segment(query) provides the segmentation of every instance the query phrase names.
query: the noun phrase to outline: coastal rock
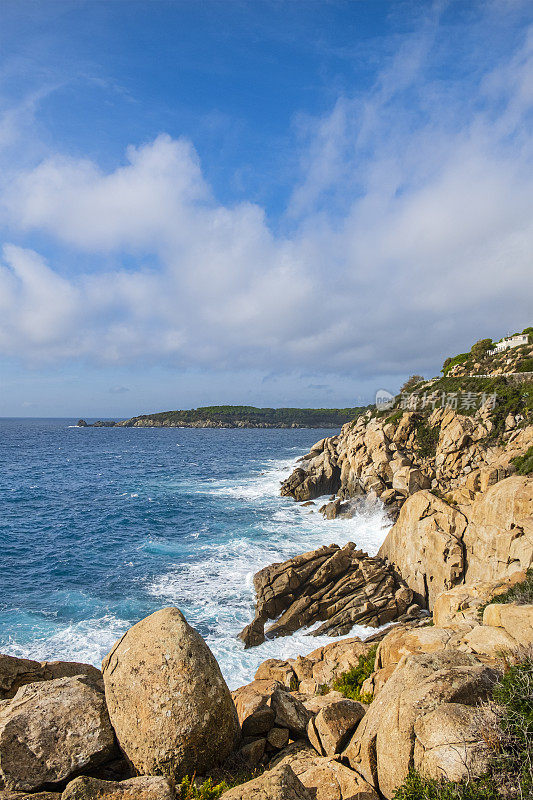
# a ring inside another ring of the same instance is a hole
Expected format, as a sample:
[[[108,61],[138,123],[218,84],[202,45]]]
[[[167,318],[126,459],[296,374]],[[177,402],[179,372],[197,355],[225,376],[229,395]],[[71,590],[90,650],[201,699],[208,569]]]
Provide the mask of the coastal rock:
[[[483,664],[472,655],[455,651],[442,651],[438,653],[408,656],[400,663],[370,706],[343,754],[352,768],[358,771],[389,800],[407,775],[414,753],[414,726],[417,719],[432,711],[443,703],[459,703],[472,706],[489,695],[497,676],[496,672]]]
[[[115,740],[107,712],[103,693],[97,690],[85,676],[54,679],[22,686],[13,698],[2,703],[0,707],[0,776],[6,788],[31,791],[63,781],[85,769],[90,769],[111,759],[115,752]]]
[[[436,597],[441,593],[451,588],[463,578],[465,563],[462,542],[462,537],[467,525],[467,519],[462,513],[428,491],[424,490],[409,497],[402,507],[397,521],[387,536],[379,551],[381,557],[390,561],[398,570],[414,594],[416,601],[431,608]]]
[[[526,646],[533,644],[533,604],[496,603],[488,605],[484,610],[483,615],[483,627],[488,626],[493,626],[498,630],[502,631],[516,643],[513,647],[517,647],[521,645]]]
[[[267,742],[273,747],[278,750],[283,749],[287,744],[289,740],[289,730],[285,728],[278,727],[274,727],[269,731],[267,738]]]
[[[286,765],[290,767],[315,800],[379,800],[379,795],[364,779],[360,774],[333,758],[320,756],[307,744],[300,742],[295,742],[286,749],[273,763],[279,765]]]
[[[151,776],[142,776],[118,782],[100,780],[88,777],[80,777],[70,782],[61,796],[61,800],[175,800],[176,793],[169,781],[165,777]]]
[[[274,691],[282,686],[278,680],[255,680],[248,684],[238,688],[232,692],[232,698],[237,712],[239,724],[244,727],[246,720],[257,713],[261,709],[267,706]]]
[[[350,736],[365,714],[365,708],[361,703],[347,699],[343,699],[331,703],[319,711],[315,718],[309,722],[313,734],[316,734],[316,738],[319,744],[318,751],[321,755],[333,756],[341,752]],[[311,743],[315,746],[310,734]]]
[[[281,764],[274,769],[266,771],[256,779],[240,785],[224,793],[225,800],[274,800],[312,800],[310,794],[289,766],[285,764]]]
[[[254,576],[254,584],[257,595],[255,621],[241,632],[240,637],[247,647],[257,644],[263,637],[257,635],[268,619],[277,619],[265,632],[268,637],[287,635],[303,627],[307,627],[318,621],[324,622],[313,634],[341,635],[348,633],[354,624],[378,626],[395,619],[402,615],[412,603],[412,593],[391,566],[387,566],[382,559],[370,557],[351,543],[341,548],[333,544],[263,569]]]
[[[376,656],[376,666],[382,669],[398,664],[403,656],[419,653],[433,653],[445,649],[453,636],[453,631],[433,626],[424,627],[398,626],[390,631],[379,644]]]
[[[133,626],[114,647],[103,663],[105,691],[109,714],[121,748],[136,770],[142,774],[157,774],[163,772],[177,778],[186,774],[203,773],[223,762],[235,748],[239,737],[239,724],[232,698],[215,659],[201,636],[190,626],[177,608],[166,608],[151,615]]]
[[[482,494],[477,496],[468,513],[469,524],[464,533],[463,540],[468,568],[465,574],[465,582],[471,584],[481,581],[497,580],[511,575],[518,570],[525,570],[533,565],[533,480],[527,477],[513,476],[502,480],[490,487]]]
[[[60,661],[50,662],[39,662],[28,659],[19,658],[4,654],[0,654],[0,699],[7,699],[12,698],[20,687],[27,684],[64,677],[72,677],[78,675],[85,675],[89,680],[103,691],[102,676],[100,671],[91,665],[75,662],[64,662]]]
[[[27,792],[13,792],[9,790],[4,790],[0,789],[0,800],[61,800],[61,793],[51,792],[46,791],[28,794]]]
[[[271,698],[271,706],[275,713],[275,722],[276,726],[287,728],[293,737],[301,735],[305,735],[310,716],[309,713],[301,701],[289,693],[278,688],[273,694]]]
[[[255,674],[254,679],[261,680],[265,679],[278,681],[284,686],[289,689],[294,689],[298,679],[291,662],[278,659],[268,659],[260,665]]]
[[[496,445],[490,437],[493,430],[489,405],[485,404],[472,415],[464,415],[450,408],[436,408],[433,412],[403,411],[397,409],[384,419],[367,412],[343,427],[339,435],[322,440],[313,447],[281,487],[281,494],[302,501],[332,492],[342,501],[371,491],[385,502],[393,516],[405,500],[419,491],[433,487],[453,494],[457,502],[469,504],[477,492],[483,492],[490,486],[509,477],[514,471],[513,458],[525,452],[533,442],[533,427],[513,428],[517,419],[509,420],[503,444]],[[336,499],[332,497],[331,517],[335,517]]]
[[[276,714],[274,710],[269,706],[265,706],[259,708],[250,715],[245,718],[242,724],[242,734],[244,737],[251,736],[260,736],[268,734],[274,725]]]
[[[440,594],[435,600],[433,608],[433,621],[436,627],[445,627],[467,623],[474,625],[479,624],[479,609],[486,604],[494,597],[507,591],[514,585],[526,580],[526,572],[518,571],[508,578],[504,578],[494,581],[479,581],[474,584],[460,585]]]
[[[238,756],[250,767],[256,767],[260,762],[264,756],[267,742],[266,738],[261,737],[243,745],[238,752]]]
[[[287,480],[282,483],[281,490],[282,496],[291,496],[300,501],[308,501],[327,494],[336,493],[340,487],[341,471],[339,465],[336,451],[337,437],[324,438],[314,446],[309,455],[303,462],[303,466],[296,469]]]
[[[486,734],[494,724],[494,712],[488,707],[476,709],[457,703],[444,703],[415,721],[414,726],[415,739],[413,756],[415,769],[425,776],[439,780],[460,781],[475,778],[486,772],[492,753],[487,744],[488,738]]]

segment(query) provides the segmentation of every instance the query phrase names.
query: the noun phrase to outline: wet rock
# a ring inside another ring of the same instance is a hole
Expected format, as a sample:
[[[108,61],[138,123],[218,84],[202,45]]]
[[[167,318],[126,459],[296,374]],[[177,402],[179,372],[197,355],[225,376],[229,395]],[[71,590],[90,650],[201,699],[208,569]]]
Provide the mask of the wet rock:
[[[265,631],[268,637],[287,635],[319,621],[323,622],[314,634],[344,635],[350,631],[354,624],[377,626],[393,620],[405,613],[412,603],[412,593],[395,571],[381,559],[369,556],[350,543],[342,548],[331,545],[265,568],[255,575],[254,582],[257,596],[255,620],[239,634],[246,647],[253,646],[264,637],[261,633],[268,618],[277,620]]]

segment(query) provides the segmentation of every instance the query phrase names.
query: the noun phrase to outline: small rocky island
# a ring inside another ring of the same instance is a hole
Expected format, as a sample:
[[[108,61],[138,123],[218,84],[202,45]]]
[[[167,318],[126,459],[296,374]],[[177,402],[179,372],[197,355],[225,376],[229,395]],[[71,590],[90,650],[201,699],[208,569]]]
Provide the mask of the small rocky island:
[[[133,417],[122,421],[96,421],[91,427],[158,427],[201,428],[336,428],[358,416],[366,408],[360,407],[339,409],[327,408],[323,409],[303,408],[258,408],[251,406],[211,406],[188,410],[161,412]],[[85,420],[81,419],[77,422],[79,427],[90,427]]]

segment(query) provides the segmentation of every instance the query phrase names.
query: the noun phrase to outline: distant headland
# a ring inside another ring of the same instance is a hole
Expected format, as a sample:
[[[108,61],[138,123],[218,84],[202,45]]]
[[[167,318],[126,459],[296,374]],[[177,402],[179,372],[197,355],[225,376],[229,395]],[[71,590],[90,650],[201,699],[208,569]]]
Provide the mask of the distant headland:
[[[97,421],[91,425],[82,419],[78,420],[78,427],[149,427],[224,428],[336,428],[356,418],[365,411],[367,407],[359,407],[338,409],[330,408],[258,408],[251,406],[237,406],[226,405],[202,407],[196,409],[169,411],[137,416],[121,421]]]

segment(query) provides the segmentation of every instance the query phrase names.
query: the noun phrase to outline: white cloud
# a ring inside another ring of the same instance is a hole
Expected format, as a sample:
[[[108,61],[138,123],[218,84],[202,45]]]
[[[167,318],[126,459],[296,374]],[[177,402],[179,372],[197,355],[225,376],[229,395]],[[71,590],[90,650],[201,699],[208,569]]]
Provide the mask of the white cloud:
[[[58,243],[99,257],[129,255],[153,266],[62,276],[36,252],[7,245],[0,271],[0,346],[3,352],[36,360],[80,357],[117,363],[142,358],[216,367],[288,368],[322,366],[324,370],[372,374],[419,371],[476,337],[530,324],[533,180],[531,145],[521,131],[533,104],[527,81],[533,62],[531,35],[509,61],[483,77],[473,108],[448,87],[446,108],[438,105],[444,91],[425,78],[425,67],[438,20],[432,15],[411,49],[405,44],[369,96],[339,99],[330,114],[310,125],[302,181],[295,189],[282,234],[271,229],[263,209],[249,202],[226,207],[215,201],[191,142],[160,135],[153,142],[127,150],[127,163],[106,174],[94,162],[54,156],[13,178],[0,202],[3,219],[16,233],[45,233]],[[405,102],[405,92],[416,95],[416,109]]]

